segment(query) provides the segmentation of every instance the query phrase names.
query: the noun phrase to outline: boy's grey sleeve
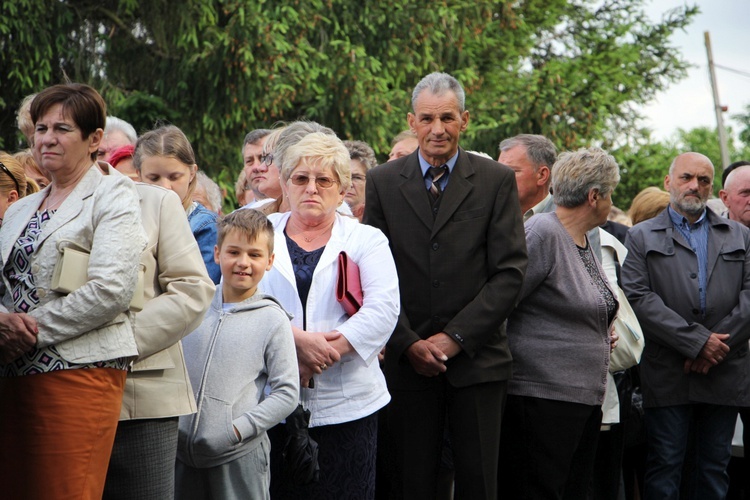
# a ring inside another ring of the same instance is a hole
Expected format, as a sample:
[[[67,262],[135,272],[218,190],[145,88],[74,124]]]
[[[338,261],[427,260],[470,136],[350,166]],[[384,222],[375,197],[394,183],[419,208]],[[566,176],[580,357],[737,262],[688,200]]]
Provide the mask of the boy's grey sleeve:
[[[290,321],[279,313],[279,321],[269,334],[264,353],[266,368],[268,375],[267,383],[270,388],[270,394],[256,406],[233,421],[235,428],[239,431],[242,440],[250,439],[278,424],[290,414],[296,407],[299,401],[299,373],[295,346]]]

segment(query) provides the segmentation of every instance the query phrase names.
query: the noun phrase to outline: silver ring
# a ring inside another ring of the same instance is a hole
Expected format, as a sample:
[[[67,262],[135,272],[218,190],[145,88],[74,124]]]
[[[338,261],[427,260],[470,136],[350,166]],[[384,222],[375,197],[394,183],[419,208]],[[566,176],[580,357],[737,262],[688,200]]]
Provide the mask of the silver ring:
[[[324,364],[319,367],[323,370],[326,370],[327,368],[327,364]]]

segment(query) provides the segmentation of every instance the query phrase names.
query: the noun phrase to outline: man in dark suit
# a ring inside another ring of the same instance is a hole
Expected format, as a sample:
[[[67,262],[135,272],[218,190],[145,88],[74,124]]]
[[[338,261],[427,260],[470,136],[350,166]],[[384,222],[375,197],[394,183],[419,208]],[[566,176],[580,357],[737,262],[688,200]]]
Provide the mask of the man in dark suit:
[[[364,221],[382,230],[389,239],[400,279],[401,315],[385,353],[385,372],[392,398],[387,412],[394,476],[392,498],[434,499],[446,421],[454,459],[456,498],[493,499],[497,497],[496,477],[501,421],[508,379],[511,375],[511,359],[505,331],[505,320],[515,306],[528,259],[514,174],[507,166],[466,152],[458,146],[459,137],[468,125],[469,113],[464,106],[464,91],[456,79],[444,73],[433,73],[424,78],[413,90],[409,127],[418,135],[419,149],[411,155],[374,168],[368,173]]]

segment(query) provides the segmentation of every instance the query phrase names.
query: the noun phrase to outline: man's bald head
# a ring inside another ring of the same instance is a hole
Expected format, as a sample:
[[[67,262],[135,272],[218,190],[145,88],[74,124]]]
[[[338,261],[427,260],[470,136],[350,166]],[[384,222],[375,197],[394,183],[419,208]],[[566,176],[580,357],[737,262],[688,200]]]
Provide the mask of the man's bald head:
[[[719,192],[719,196],[728,210],[728,217],[732,220],[739,222],[750,228],[750,165],[746,165],[735,168],[728,174],[723,189]]]
[[[674,170],[676,165],[688,163],[692,165],[708,165],[713,172],[715,170],[713,164],[710,159],[706,156],[700,153],[694,152],[687,152],[678,155],[674,159],[669,169],[669,175],[674,175]]]

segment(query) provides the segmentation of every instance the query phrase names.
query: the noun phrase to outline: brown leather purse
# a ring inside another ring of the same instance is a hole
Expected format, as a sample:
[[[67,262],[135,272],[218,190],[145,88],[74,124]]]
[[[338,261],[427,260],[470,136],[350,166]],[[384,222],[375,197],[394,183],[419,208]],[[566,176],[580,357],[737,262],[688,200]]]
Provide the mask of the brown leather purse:
[[[359,268],[357,264],[342,250],[338,257],[338,274],[336,284],[336,299],[341,304],[348,315],[352,316],[361,308],[363,300],[363,294],[361,286]]]

